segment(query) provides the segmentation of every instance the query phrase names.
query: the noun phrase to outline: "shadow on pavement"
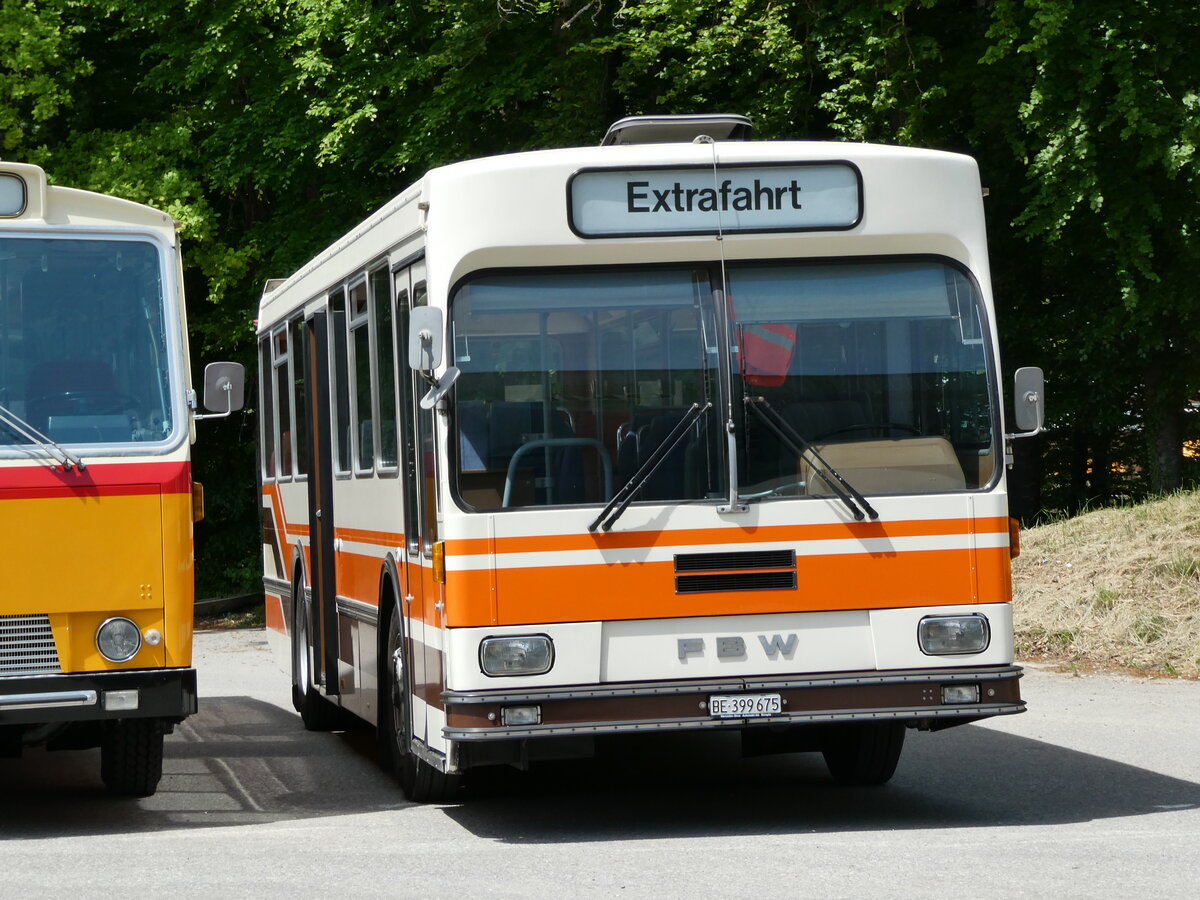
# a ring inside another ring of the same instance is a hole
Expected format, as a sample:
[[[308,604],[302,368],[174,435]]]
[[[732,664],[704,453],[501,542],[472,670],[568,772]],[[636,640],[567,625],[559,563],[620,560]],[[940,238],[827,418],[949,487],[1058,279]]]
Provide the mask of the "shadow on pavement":
[[[741,759],[737,734],[673,735],[610,742],[599,759],[543,764],[526,773],[503,769],[477,773],[465,802],[444,808],[444,814],[478,837],[514,843],[557,843],[673,837],[1059,824],[1141,815],[1200,806],[1200,785],[1039,741],[973,725],[935,734],[910,733],[896,778],[885,788],[850,789],[833,786],[818,754]],[[211,698],[167,740],[163,782],[155,796],[138,801],[108,797],[100,784],[98,752],[29,752],[24,759],[0,763],[0,839],[121,833],[242,824],[404,810],[410,807],[392,779],[376,766],[373,730],[320,734],[305,731],[297,716],[276,706],[244,697]]]
[[[167,828],[243,824],[393,809],[409,805],[391,777],[376,765],[374,730],[369,729],[332,733],[307,732],[297,715],[268,703],[240,696],[204,699],[198,712],[167,737],[164,747],[164,775],[156,795],[141,800],[108,796],[99,778],[99,751],[65,752],[27,751],[23,759],[0,761],[0,807],[3,811],[0,838],[149,831]]]
[[[547,843],[704,836],[1066,824],[1200,807],[1200,785],[1043,742],[970,725],[935,734],[909,732],[897,775],[882,788],[843,788],[831,782],[819,753],[742,759],[737,735],[713,736],[690,745],[682,735],[643,741],[636,760],[614,748],[598,760],[569,764],[556,763],[530,774],[496,772],[476,788],[471,802],[447,809],[447,814],[477,836],[515,843]]]

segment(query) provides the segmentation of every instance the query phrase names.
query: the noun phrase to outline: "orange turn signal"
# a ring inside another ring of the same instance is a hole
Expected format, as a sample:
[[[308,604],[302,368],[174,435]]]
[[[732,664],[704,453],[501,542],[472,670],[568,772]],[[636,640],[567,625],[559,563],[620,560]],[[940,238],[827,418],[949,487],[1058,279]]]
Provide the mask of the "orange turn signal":
[[[439,584],[446,584],[445,554],[445,547],[443,541],[438,541],[432,544],[432,565],[434,581]]]
[[[1020,553],[1020,527],[1018,519],[1014,517],[1010,517],[1009,522],[1010,554],[1010,559],[1016,558]]]

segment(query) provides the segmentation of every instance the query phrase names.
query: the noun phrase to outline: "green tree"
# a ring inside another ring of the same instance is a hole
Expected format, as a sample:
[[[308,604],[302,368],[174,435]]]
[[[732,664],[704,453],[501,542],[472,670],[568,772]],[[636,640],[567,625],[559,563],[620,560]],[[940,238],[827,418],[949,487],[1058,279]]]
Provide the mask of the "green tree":
[[[862,140],[930,146],[973,153],[987,183],[993,274],[1005,363],[1041,364],[1050,378],[1052,433],[1046,443],[1048,503],[1069,508],[1137,490],[1171,487],[1182,479],[1183,408],[1199,387],[1189,347],[1197,338],[1196,156],[1199,13],[1191,7],[1152,0],[979,0],[512,0],[0,0],[0,153],[43,164],[54,180],[161,206],[182,223],[194,358],[236,357],[254,369],[254,317],[262,282],[286,274],[431,166],[484,154],[596,142],[607,123],[629,113],[730,111],[750,114],[761,137]],[[252,416],[208,425],[197,453],[197,475],[208,485],[209,522],[199,530],[203,591],[222,592],[254,585],[258,542]]]
[[[1025,320],[1054,344],[1054,359],[1072,389],[1068,399],[1073,429],[1097,421],[1108,434],[1140,426],[1146,445],[1136,458],[1147,466],[1152,490],[1169,490],[1181,484],[1185,407],[1200,386],[1193,348],[1200,334],[1200,246],[1194,238],[1198,195],[1196,144],[1200,134],[1200,63],[1193,52],[1200,38],[1200,16],[1194,6],[1173,3],[1052,0],[996,0],[987,61],[999,70],[1027,72],[1026,95],[1005,128],[1014,153],[1024,168],[1024,208],[1014,221],[1024,238],[1042,245],[1051,286],[1045,299],[1064,310],[1046,322],[1031,308]]]

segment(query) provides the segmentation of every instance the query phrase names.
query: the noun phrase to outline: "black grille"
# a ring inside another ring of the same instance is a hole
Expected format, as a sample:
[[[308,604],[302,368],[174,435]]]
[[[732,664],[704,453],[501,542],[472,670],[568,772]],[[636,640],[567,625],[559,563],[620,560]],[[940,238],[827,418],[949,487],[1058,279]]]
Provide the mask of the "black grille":
[[[768,550],[745,552],[719,552],[675,555],[674,560],[674,572],[704,572],[761,569],[795,568],[795,554],[793,550]]]
[[[61,671],[48,615],[43,614],[0,615],[0,675],[16,675],[56,673]]]
[[[710,592],[796,589],[797,583],[795,571],[777,571],[773,572],[744,572],[690,575],[676,575],[676,593],[683,594]]]

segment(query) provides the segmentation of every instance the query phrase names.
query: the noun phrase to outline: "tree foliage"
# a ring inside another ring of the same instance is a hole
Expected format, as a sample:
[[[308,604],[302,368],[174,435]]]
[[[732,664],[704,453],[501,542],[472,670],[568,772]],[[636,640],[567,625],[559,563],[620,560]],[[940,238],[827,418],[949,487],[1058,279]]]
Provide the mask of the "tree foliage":
[[[0,0],[0,154],[42,164],[54,181],[109,192],[163,208],[183,224],[193,352],[198,361],[229,355],[253,364],[253,318],[262,281],[284,275],[431,166],[473,156],[538,147],[594,143],[610,121],[630,113],[732,111],[751,115],[761,136],[916,144],[969,152],[978,158],[988,187],[992,261],[1005,359],[1047,369],[1053,430],[1044,445],[1043,503],[1067,509],[1178,484],[1190,477],[1181,448],[1197,429],[1184,414],[1200,376],[1190,350],[1200,336],[1200,250],[1196,238],[1200,11],[1161,0],[477,0]],[[212,424],[197,452],[197,475],[209,485],[210,522],[201,528],[203,592],[229,591],[253,584],[258,542],[251,422]]]

